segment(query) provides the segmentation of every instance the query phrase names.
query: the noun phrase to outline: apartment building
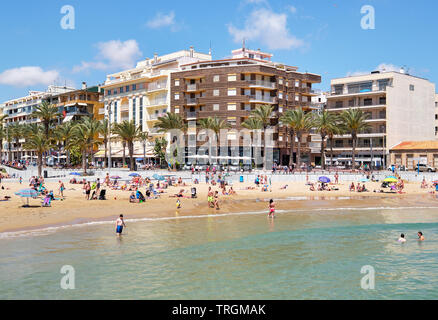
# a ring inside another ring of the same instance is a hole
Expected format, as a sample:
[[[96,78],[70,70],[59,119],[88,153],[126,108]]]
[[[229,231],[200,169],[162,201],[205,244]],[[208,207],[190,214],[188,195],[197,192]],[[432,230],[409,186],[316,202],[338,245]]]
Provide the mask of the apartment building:
[[[437,140],[438,138],[438,94],[435,94],[435,136]]]
[[[147,132],[151,135],[157,135],[154,125],[157,121],[158,117],[165,115],[170,109],[170,76],[172,72],[180,71],[180,65],[211,60],[211,54],[207,54],[196,52],[191,46],[189,50],[184,50],[160,56],[156,53],[153,58],[148,58],[139,62],[135,68],[113,74],[107,76],[105,83],[102,87],[104,90],[104,111],[105,117],[109,119],[111,123],[119,123],[125,120],[134,121],[143,131]],[[120,160],[122,156],[122,145],[118,142],[112,142],[112,158]],[[138,157],[143,157],[143,152],[140,143],[136,143],[135,148]]]
[[[51,97],[63,93],[75,90],[75,88],[51,85],[46,91],[29,91],[28,95],[23,97],[10,100],[4,103],[3,113],[7,116],[4,121],[5,131],[9,125],[13,123],[26,124],[37,123],[41,121],[31,115],[36,110],[34,109],[44,101],[49,101]],[[2,150],[1,159],[6,160],[10,159],[14,160],[26,158],[33,156],[31,151],[22,151],[20,145],[24,142],[24,138],[17,145],[14,141],[10,149],[6,144]],[[11,155],[9,155],[9,148],[11,151]]]
[[[390,165],[389,150],[404,141],[422,141],[435,139],[435,85],[428,80],[409,75],[403,69],[399,72],[383,72],[375,71],[370,74],[336,79],[331,81],[331,93],[327,99],[327,111],[339,113],[350,108],[363,110],[367,115],[370,129],[358,135],[357,155],[356,159],[359,163],[368,164],[372,162],[375,167]],[[351,165],[352,153],[352,144],[351,135],[335,135],[334,148],[335,156],[333,160],[333,165]],[[330,157],[325,160],[330,163]]]
[[[103,120],[104,118],[103,90],[98,86],[87,87],[86,83],[84,82],[81,89],[57,94],[46,99],[51,103],[59,108],[59,112],[62,116],[59,121],[61,123],[65,123],[71,121],[77,121],[86,116],[99,120]]]
[[[243,140],[235,133],[242,128],[242,124],[250,115],[251,111],[261,105],[273,105],[274,111],[271,126],[274,131],[274,140],[273,153],[274,159],[277,163],[288,164],[290,157],[290,135],[286,127],[279,126],[279,118],[286,110],[300,107],[307,111],[311,111],[318,107],[311,102],[314,95],[312,84],[321,82],[321,76],[314,74],[297,72],[298,68],[271,61],[272,54],[243,47],[232,52],[232,56],[228,59],[209,61],[202,61],[181,65],[181,71],[171,73],[171,112],[179,114],[188,124],[188,141],[194,141],[199,131],[199,120],[205,118],[216,116],[227,121],[231,128],[228,134],[228,145],[235,144],[236,139]],[[302,142],[303,150],[303,160],[310,162],[314,160],[315,155],[311,154],[307,141],[308,137],[304,137]],[[239,156],[243,156],[243,141],[238,141],[239,149]],[[197,149],[206,141],[196,141]],[[187,157],[186,162],[193,162]],[[227,150],[230,155],[232,150]]]

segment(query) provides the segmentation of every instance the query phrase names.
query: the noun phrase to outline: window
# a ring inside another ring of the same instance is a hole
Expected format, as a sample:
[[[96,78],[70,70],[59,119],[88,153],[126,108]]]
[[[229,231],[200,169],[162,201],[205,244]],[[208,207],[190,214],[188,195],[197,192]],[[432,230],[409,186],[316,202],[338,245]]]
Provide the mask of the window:
[[[279,92],[279,94],[278,94],[280,99],[283,99],[283,92]]]
[[[123,93],[124,89],[123,87],[120,87],[119,90],[120,93]]]
[[[180,86],[180,82],[179,79],[176,79],[175,82],[175,86]]]
[[[126,86],[126,92],[129,92],[130,90],[130,86]]]
[[[366,99],[364,99],[364,106],[371,106],[373,103],[372,99],[370,98]]]
[[[137,90],[137,86],[138,85],[134,84],[132,86],[132,91],[136,91]]]
[[[136,123],[136,99],[135,97],[132,101],[133,118],[134,123]]]
[[[379,91],[386,91],[386,88],[389,84],[389,79],[385,79],[383,80],[378,80]]]
[[[107,95],[111,95],[111,90],[108,90],[107,93]]]
[[[213,80],[213,82],[219,82],[220,80],[220,76],[218,75],[214,75]]]
[[[410,87],[410,91],[414,91],[415,90],[415,86],[414,85],[410,85],[409,89]]]
[[[115,102],[114,105],[114,122],[117,122],[117,118],[118,112],[117,108],[118,106],[118,102]]]
[[[213,96],[219,96],[220,94],[220,93],[219,89],[215,89],[214,91],[213,89]]]
[[[174,109],[175,114],[179,114],[180,112],[180,111],[179,107],[175,107],[175,111]]]
[[[280,85],[283,84],[283,78],[279,78],[279,83]]]
[[[179,93],[176,93],[174,96],[175,101],[176,100],[179,100]]]
[[[234,103],[230,104],[228,104],[228,111],[236,111],[236,104]]]
[[[236,96],[237,92],[238,91],[234,88],[229,88],[228,91],[228,96]]]
[[[228,117],[227,121],[230,126],[236,126],[237,122],[236,121],[236,117]]]
[[[237,78],[236,74],[229,74],[228,76],[228,80],[229,82],[234,81],[238,80],[237,79]]]
[[[379,100],[379,104],[382,105],[386,104],[386,97],[380,97]]]
[[[296,94],[295,97],[295,101],[299,101],[300,99],[298,94]]]
[[[295,87],[299,87],[299,80],[295,80]]]
[[[354,99],[352,99],[348,101],[348,105],[349,107],[353,107],[354,105],[354,101],[355,103]]]
[[[218,104],[213,104],[213,111],[219,111],[220,107],[220,105]]]
[[[340,95],[343,94],[344,86],[345,85],[336,85],[335,84],[334,89],[336,95]]]
[[[337,108],[342,108],[343,106],[343,101],[336,101],[335,106]]]

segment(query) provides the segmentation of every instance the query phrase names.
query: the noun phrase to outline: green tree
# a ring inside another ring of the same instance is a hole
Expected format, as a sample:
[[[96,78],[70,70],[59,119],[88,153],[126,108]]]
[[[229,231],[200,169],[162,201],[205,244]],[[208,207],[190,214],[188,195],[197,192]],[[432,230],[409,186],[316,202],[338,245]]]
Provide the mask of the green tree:
[[[0,161],[4,158],[2,157],[3,153],[3,141],[6,137],[6,131],[4,125],[4,121],[7,117],[9,115],[1,115],[0,118]]]
[[[266,134],[266,129],[270,126],[271,122],[271,120],[273,117],[273,113],[274,107],[270,105],[261,105],[257,107],[251,112],[251,117],[258,119],[259,119],[262,124],[264,139],[263,137],[265,147],[264,148],[263,165],[263,169],[266,170],[267,161],[266,138],[265,140]]]
[[[251,135],[250,146],[249,146],[251,151],[250,154],[251,158],[251,162],[252,162],[253,154],[253,145],[252,140],[253,142],[253,137],[254,133],[263,129],[263,125],[261,120],[258,118],[252,117],[248,117],[242,124],[242,126],[247,129],[250,130]]]
[[[69,166],[71,163],[70,154],[71,156],[71,144],[68,142],[72,139],[73,135],[73,130],[76,124],[75,122],[70,121],[60,125],[55,128],[54,135],[55,136],[57,141],[62,145],[62,149],[66,152],[66,164]]]
[[[224,129],[229,129],[230,125],[224,120],[222,120],[215,116],[216,117],[212,117],[204,118],[199,120],[199,125],[201,129],[210,130],[214,132],[215,134],[216,140],[216,144],[218,147],[219,135],[221,130]],[[212,164],[211,151],[212,142],[209,136],[209,163]]]
[[[130,170],[133,171],[135,170],[134,153],[134,143],[138,138],[141,131],[139,126],[136,126],[134,121],[126,121],[119,123],[114,126],[114,132],[121,140],[125,142],[128,148],[129,155],[130,161]]]
[[[338,119],[334,113],[324,110],[315,116],[315,122],[314,124],[317,131],[321,137],[321,167],[324,171],[325,167],[325,158],[326,160],[325,151],[326,147],[325,142],[326,139],[329,134],[334,131],[338,124]]]
[[[86,175],[87,172],[87,159],[88,155],[93,154],[94,148],[98,147],[102,142],[98,137],[101,132],[102,128],[101,122],[90,117],[85,117],[75,125],[72,131],[72,136],[68,143],[67,147],[70,148],[78,147],[82,154],[82,162],[83,170]]]
[[[19,148],[20,143],[20,139],[24,138],[25,134],[23,125],[22,125],[17,122],[16,122],[14,123],[13,123],[8,126],[9,132],[9,133],[11,136],[12,140],[15,144],[17,149],[17,159],[19,160],[21,157],[21,151],[19,151],[20,147]]]
[[[36,124],[33,124],[26,127],[26,136],[24,145],[24,149],[34,151],[37,155],[38,176],[42,176],[43,156],[44,154],[49,151],[52,145],[52,141],[46,139],[44,128],[40,125]]]
[[[102,142],[104,146],[104,165],[105,167],[109,167],[108,150],[108,143],[110,143],[111,129],[111,124],[110,124],[108,119],[104,119],[100,122],[102,122],[101,132],[102,138]]]
[[[341,126],[344,132],[352,136],[352,168],[354,169],[356,168],[355,155],[358,138],[358,134],[361,133],[370,127],[366,121],[368,117],[362,110],[358,109],[349,109],[344,111],[340,114],[341,120],[342,118]]]
[[[309,113],[306,114],[300,107],[299,109],[291,110],[286,111],[284,115],[281,118],[281,122],[290,128],[291,131],[296,135],[298,141],[297,148],[297,168],[301,168],[301,143],[303,135],[309,131],[313,127],[314,123],[313,114]],[[293,151],[291,151],[291,157],[293,157]],[[293,140],[292,149],[295,141]],[[292,136],[293,139],[295,138],[295,136]]]
[[[53,105],[46,101],[45,101],[40,104],[40,105],[36,107],[32,114],[32,117],[40,119],[44,127],[44,131],[45,133],[46,139],[49,139],[51,126],[56,119],[60,116],[58,108],[54,105]]]
[[[156,138],[155,140],[154,147],[153,152],[154,150],[154,154],[159,160],[160,158],[160,164],[166,163],[166,157],[165,157],[167,146],[168,143],[166,139],[161,137],[162,138]]]
[[[140,132],[138,136],[138,140],[142,143],[143,151],[143,156],[144,154],[143,161],[144,166],[146,163],[146,150],[147,144],[150,140],[151,139],[148,132]]]

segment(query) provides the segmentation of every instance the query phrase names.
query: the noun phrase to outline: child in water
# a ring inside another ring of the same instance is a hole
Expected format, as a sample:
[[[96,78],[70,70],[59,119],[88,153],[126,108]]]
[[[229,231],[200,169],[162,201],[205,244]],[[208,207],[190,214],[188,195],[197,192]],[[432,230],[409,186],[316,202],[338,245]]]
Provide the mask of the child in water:
[[[275,218],[275,203],[273,199],[271,199],[269,203],[269,211],[268,218],[270,217]]]

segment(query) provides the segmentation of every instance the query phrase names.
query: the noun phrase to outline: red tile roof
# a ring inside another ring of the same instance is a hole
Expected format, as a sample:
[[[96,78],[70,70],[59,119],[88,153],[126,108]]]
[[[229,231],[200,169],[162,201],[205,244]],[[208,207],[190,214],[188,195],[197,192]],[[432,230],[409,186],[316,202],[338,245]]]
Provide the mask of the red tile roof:
[[[438,150],[438,140],[436,141],[432,140],[430,141],[405,141],[396,146],[391,149],[391,151],[404,150]]]

